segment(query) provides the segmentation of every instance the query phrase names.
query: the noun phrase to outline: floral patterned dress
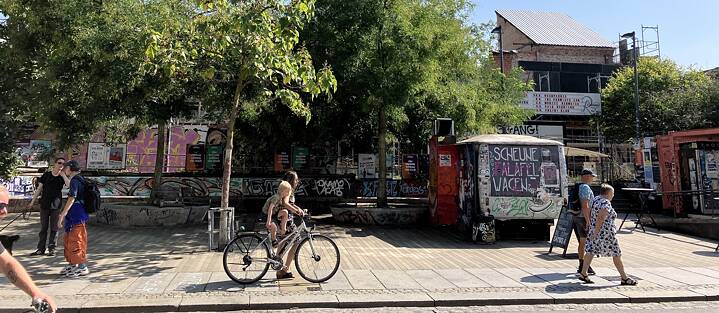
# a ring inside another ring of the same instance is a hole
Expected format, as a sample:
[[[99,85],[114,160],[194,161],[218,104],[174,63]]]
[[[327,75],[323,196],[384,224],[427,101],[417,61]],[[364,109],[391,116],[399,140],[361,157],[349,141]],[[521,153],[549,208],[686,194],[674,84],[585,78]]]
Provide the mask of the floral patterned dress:
[[[596,257],[608,257],[621,256],[621,252],[616,235],[617,230],[614,223],[617,216],[616,212],[613,208],[610,201],[601,196],[595,196],[590,203],[591,212],[590,225],[590,230],[585,248],[585,253],[590,253]],[[609,213],[603,224],[597,237],[593,241],[592,239],[596,226],[598,214],[602,209],[607,209]]]

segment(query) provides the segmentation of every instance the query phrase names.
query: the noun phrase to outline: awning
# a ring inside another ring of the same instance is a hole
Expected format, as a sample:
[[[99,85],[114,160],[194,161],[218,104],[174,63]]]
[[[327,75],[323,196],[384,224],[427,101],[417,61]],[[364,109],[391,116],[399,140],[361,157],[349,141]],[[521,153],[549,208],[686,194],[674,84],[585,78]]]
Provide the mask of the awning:
[[[583,157],[606,158],[609,158],[609,155],[589,150],[567,146],[566,148],[565,146],[565,156],[570,157],[580,156]]]

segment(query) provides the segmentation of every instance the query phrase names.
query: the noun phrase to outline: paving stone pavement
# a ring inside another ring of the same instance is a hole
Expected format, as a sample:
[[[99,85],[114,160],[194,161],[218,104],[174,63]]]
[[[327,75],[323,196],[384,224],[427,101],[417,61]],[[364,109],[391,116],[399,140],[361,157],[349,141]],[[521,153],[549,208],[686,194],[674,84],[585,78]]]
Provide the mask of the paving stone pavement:
[[[64,279],[57,274],[64,264],[61,254],[54,257],[28,257],[34,246],[39,219],[35,213],[27,220],[20,219],[2,233],[21,234],[21,240],[16,244],[15,255],[26,267],[38,284],[57,298],[64,307],[78,310],[119,308],[149,311],[178,310],[286,309],[295,307],[344,308],[391,306],[410,307],[462,306],[504,304],[567,304],[607,302],[614,303],[719,300],[719,253],[712,252],[716,243],[704,239],[648,229],[647,233],[629,230],[634,226],[629,223],[619,235],[627,271],[641,283],[635,287],[620,287],[618,274],[609,258],[600,258],[593,264],[598,273],[594,285],[582,285],[574,276],[576,261],[557,254],[547,255],[548,242],[501,242],[487,247],[464,242],[451,232],[441,228],[400,229],[380,227],[341,227],[325,224],[318,228],[335,239],[342,254],[341,270],[329,281],[318,285],[300,279],[277,281],[269,274],[259,283],[247,286],[235,284],[223,273],[221,253],[207,251],[204,227],[124,229],[97,225],[89,225],[89,264],[92,274],[80,279]],[[0,310],[24,307],[25,296],[0,277]],[[577,250],[574,241],[568,252]]]

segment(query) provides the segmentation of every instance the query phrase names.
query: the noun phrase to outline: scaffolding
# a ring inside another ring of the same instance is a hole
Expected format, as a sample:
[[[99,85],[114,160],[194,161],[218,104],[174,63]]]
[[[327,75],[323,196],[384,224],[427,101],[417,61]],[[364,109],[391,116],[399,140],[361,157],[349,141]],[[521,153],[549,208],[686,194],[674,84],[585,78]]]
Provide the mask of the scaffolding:
[[[659,33],[659,26],[647,26],[641,25],[641,46],[640,56],[652,56],[656,57],[661,58],[660,48]]]

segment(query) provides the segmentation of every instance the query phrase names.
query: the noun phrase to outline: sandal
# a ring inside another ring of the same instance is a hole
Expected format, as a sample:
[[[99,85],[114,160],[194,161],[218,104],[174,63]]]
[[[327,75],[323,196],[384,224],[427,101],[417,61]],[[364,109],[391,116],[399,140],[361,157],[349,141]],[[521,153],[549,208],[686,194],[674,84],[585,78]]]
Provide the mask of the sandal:
[[[594,282],[590,279],[588,275],[584,275],[580,273],[577,278],[586,284],[593,284]]]
[[[625,278],[627,279],[622,279],[621,281],[621,285],[624,286],[634,286],[638,284],[639,283],[635,280],[629,277]]]

